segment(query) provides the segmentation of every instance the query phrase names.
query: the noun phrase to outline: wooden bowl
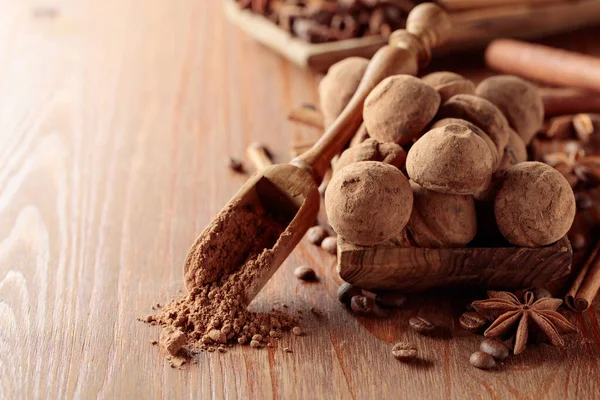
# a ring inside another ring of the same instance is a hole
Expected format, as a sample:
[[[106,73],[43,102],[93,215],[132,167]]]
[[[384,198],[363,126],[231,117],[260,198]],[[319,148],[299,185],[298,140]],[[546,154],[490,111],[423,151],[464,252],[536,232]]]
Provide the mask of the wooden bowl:
[[[338,272],[343,280],[363,289],[372,290],[401,290],[407,292],[418,292],[437,287],[466,286],[513,290],[529,287],[541,287],[570,273],[573,253],[570,243],[566,236],[554,244],[541,248],[523,248],[511,247],[489,248],[450,248],[436,249],[383,245],[364,247],[338,241]]]

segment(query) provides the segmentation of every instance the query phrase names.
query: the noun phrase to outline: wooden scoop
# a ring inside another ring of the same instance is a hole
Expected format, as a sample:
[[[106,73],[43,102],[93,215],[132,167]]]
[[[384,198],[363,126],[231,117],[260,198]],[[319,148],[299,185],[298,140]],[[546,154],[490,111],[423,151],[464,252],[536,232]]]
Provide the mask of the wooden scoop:
[[[249,258],[261,253],[262,262],[254,265],[258,270],[246,289],[246,299],[249,304],[299,242],[308,229],[315,224],[320,204],[318,188],[333,156],[341,151],[357,130],[362,122],[362,110],[365,99],[374,87],[388,76],[399,74],[417,75],[418,68],[428,64],[431,57],[431,49],[441,44],[451,30],[449,16],[439,7],[431,3],[423,3],[413,9],[408,18],[406,30],[395,31],[390,37],[389,42],[374,55],[356,92],[343,112],[314,146],[289,164],[269,166],[253,175],[200,235],[189,251],[184,266],[185,283],[188,291],[215,281],[225,273],[234,271],[246,263]],[[276,226],[281,228],[282,233],[278,235],[273,233]]]

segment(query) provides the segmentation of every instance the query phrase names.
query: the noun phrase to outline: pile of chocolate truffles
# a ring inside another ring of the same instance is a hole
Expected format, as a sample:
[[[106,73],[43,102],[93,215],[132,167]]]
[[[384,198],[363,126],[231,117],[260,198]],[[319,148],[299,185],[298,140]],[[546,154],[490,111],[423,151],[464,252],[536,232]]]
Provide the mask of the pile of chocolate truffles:
[[[527,146],[542,126],[544,115],[543,104],[535,86],[515,76],[493,76],[476,85],[471,81],[453,72],[436,72],[420,78],[407,75],[396,75],[383,80],[370,94],[364,103],[363,125],[347,150],[339,157],[325,195],[326,209],[331,226],[346,243],[364,246],[387,244],[433,248],[466,247],[478,238],[485,238],[486,247],[510,244],[521,247],[538,247],[552,244],[566,235],[573,222],[576,210],[574,194],[567,180],[553,168],[540,162],[528,162]],[[351,58],[336,64],[321,82],[319,92],[326,125],[332,123],[350,99],[365,71],[367,59]]]

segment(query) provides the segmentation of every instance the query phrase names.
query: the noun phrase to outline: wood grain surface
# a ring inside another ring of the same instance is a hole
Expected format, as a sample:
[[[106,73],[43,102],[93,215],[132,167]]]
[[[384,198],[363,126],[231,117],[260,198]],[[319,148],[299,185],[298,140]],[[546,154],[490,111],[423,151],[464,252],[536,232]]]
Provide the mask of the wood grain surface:
[[[148,342],[158,338],[158,329],[137,321],[157,302],[165,303],[184,288],[182,270],[184,256],[196,236],[247,178],[226,169],[226,155],[242,156],[251,141],[267,142],[278,161],[287,161],[291,143],[316,139],[319,131],[289,123],[285,117],[292,105],[316,102],[317,76],[297,68],[261,47],[225,22],[219,0],[0,0],[0,399],[91,398],[115,399],[182,398],[365,398],[592,399],[600,393],[600,333],[598,301],[583,315],[568,315],[583,334],[569,339],[566,350],[538,344],[489,373],[468,366],[468,357],[478,346],[480,338],[457,330],[457,318],[466,300],[446,294],[413,299],[407,308],[382,321],[353,317],[333,298],[338,282],[333,257],[303,242],[254,301],[253,309],[267,309],[275,301],[303,311],[306,336],[284,337],[276,349],[235,348],[227,353],[202,353],[195,364],[181,370],[169,368],[159,349]],[[599,29],[559,37],[550,42],[567,48],[600,54]],[[406,328],[409,317],[416,315],[427,316],[442,327],[443,334],[421,338]],[[390,356],[392,344],[399,340],[409,340],[418,348],[422,361],[404,365]],[[478,62],[468,63],[462,57],[449,61],[455,69],[477,79],[488,74]],[[322,279],[317,283],[300,283],[291,273],[298,264],[313,265]],[[314,306],[324,315],[319,317],[308,311]]]

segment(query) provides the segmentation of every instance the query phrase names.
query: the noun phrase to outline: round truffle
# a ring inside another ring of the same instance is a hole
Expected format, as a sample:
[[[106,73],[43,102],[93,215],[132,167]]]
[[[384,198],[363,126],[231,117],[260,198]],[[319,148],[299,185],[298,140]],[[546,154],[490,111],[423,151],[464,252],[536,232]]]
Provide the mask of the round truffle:
[[[411,143],[413,139],[417,138],[433,119],[440,104],[440,96],[437,91],[417,78],[409,75],[395,75],[387,78],[374,88],[365,100],[363,115],[365,125],[370,136],[382,142],[394,142],[400,145]]]
[[[404,167],[407,153],[400,146],[394,143],[381,143],[374,139],[370,138],[360,144],[345,150],[335,164],[334,169],[338,171],[350,164],[363,161],[380,161],[394,166],[398,168]]]
[[[475,91],[477,95],[488,100],[499,108],[506,117],[510,125],[521,137],[527,145],[535,135],[541,128],[544,120],[544,108],[542,99],[535,86],[528,82],[515,76],[503,75],[488,78],[481,82]]]
[[[509,124],[502,112],[492,103],[484,99],[477,96],[465,94],[460,94],[452,97],[441,106],[438,115],[438,119],[447,118],[457,118],[467,120],[482,129],[492,140],[496,145],[499,154],[502,155],[509,138]]]
[[[364,161],[351,164],[334,174],[326,190],[325,199],[326,210],[330,224],[337,233],[341,237],[347,242],[358,245],[369,246],[384,242],[399,234],[405,226],[409,219],[413,203],[413,195],[408,181],[399,169],[388,164],[372,161]]]
[[[574,220],[576,209],[575,198],[572,190],[566,179],[555,169],[543,163],[537,162],[524,162],[515,165],[507,171],[501,188],[497,193],[494,204],[494,210],[497,223],[501,233],[512,245],[527,247],[538,247],[548,245],[557,241],[567,234]]]
[[[457,94],[474,94],[476,87],[472,81],[458,74],[452,72],[442,71],[440,72],[435,72],[422,77],[422,81],[434,88],[440,94],[442,103]]]
[[[489,184],[493,169],[492,156],[486,142],[465,125],[453,124],[431,130],[427,133],[412,146],[408,153],[406,166],[409,177],[417,183],[427,189],[441,193],[463,195],[471,195],[483,189]]]
[[[466,126],[485,141],[489,149],[492,156],[493,164],[495,170],[500,163],[501,159],[498,153],[496,145],[486,133],[478,127],[472,123],[462,119],[454,118],[445,118],[435,122],[431,127],[432,129],[445,126],[451,124],[457,124]]]
[[[330,67],[326,76],[320,81],[319,88],[319,92],[320,106],[323,114],[325,127],[330,126],[341,113],[352,97],[357,89],[367,67],[369,60],[361,57],[349,57],[335,64]]]
[[[411,216],[407,226],[416,244],[420,247],[429,248],[462,247],[473,240],[477,232],[477,224],[475,204],[472,196],[452,195],[433,192],[424,188],[411,180],[410,183],[413,190],[414,201]]]

